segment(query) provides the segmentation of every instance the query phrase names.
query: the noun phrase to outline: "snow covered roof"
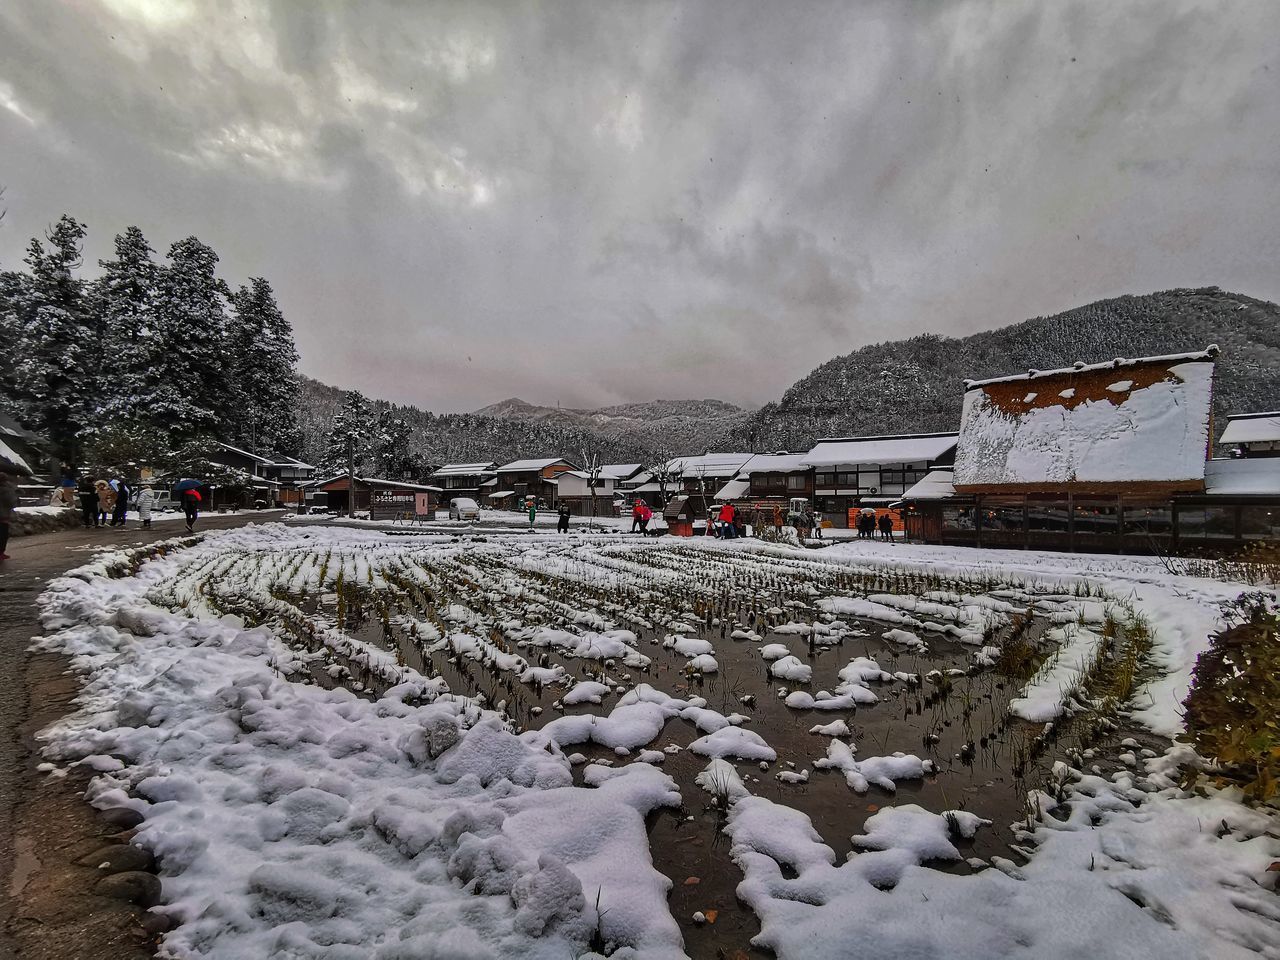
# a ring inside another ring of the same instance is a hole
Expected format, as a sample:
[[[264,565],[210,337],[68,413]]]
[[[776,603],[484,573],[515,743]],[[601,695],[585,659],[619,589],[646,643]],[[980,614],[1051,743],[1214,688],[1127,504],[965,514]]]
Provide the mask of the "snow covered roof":
[[[953,483],[953,472],[949,470],[931,470],[926,476],[911,487],[901,496],[900,501],[925,500],[939,500],[953,498],[956,493]]]
[[[429,492],[443,492],[442,488],[434,486],[401,481],[395,481],[381,478],[367,477],[356,475],[355,480],[360,483],[373,487],[380,487]],[[349,475],[344,472],[327,478],[313,481],[303,486],[310,487],[323,487],[339,480],[345,480]]]
[[[796,454],[757,454],[741,466],[738,471],[738,477],[749,476],[756,473],[778,472],[783,473],[803,471],[809,469],[806,461],[808,453]]]
[[[1154,364],[1163,364],[1167,365],[1184,361],[1212,360],[1218,356],[1220,349],[1216,344],[1211,344],[1205,350],[1185,353],[1135,358],[1118,358],[1108,361],[1091,364],[1078,362],[1071,367],[1048,370],[1029,369],[1025,374],[1010,375],[982,380],[965,380],[964,384],[966,391],[990,385],[1034,380],[1066,374],[1125,369],[1139,365]]]
[[[956,489],[1042,489],[1068,485],[1155,483],[1193,491],[1203,484],[1208,445],[1215,347],[1201,353],[1117,361],[970,385],[965,394],[955,468]]]
[[[1229,416],[1227,425],[1220,439],[1221,444],[1234,444],[1258,442],[1280,442],[1280,412],[1261,412]]]
[[[556,464],[566,464],[570,462],[562,458],[547,458],[545,459],[529,459],[513,461],[497,468],[497,473],[522,472],[541,470]]]
[[[1280,497],[1280,457],[1256,457],[1249,458],[1209,460],[1205,465],[1205,492],[1210,495],[1231,496],[1265,496]]]
[[[500,499],[514,494],[514,490],[504,490],[502,491],[496,491],[487,495],[487,499]]]
[[[804,457],[803,462],[806,466],[825,467],[844,465],[894,463],[905,463],[938,460],[956,447],[958,435],[954,433],[931,433],[933,434],[893,435],[874,437],[821,439]]]
[[[717,501],[725,501],[739,499],[745,496],[749,488],[749,481],[744,479],[735,479],[729,481],[720,488],[715,494],[713,499]]]
[[[494,462],[486,463],[455,463],[443,465],[433,473],[433,477],[462,476],[479,475],[493,471],[496,467]]]
[[[4,467],[11,471],[15,470],[26,475],[31,475],[33,471],[24,459],[11,447],[0,438],[0,467]]]
[[[709,453],[699,456],[678,457],[668,462],[668,470],[685,477],[696,477],[700,476],[713,477],[734,477],[739,470],[753,455],[749,453]]]
[[[607,464],[600,467],[600,478],[619,480],[630,478],[640,470],[642,465],[638,463],[634,464]]]

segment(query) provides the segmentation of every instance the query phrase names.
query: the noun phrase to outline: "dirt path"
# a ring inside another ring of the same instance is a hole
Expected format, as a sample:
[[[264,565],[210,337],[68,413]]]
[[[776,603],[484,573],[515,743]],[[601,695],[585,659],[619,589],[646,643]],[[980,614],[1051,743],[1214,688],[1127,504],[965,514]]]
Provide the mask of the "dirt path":
[[[9,544],[11,559],[0,566],[0,766],[0,959],[116,960],[151,957],[150,935],[143,925],[144,907],[103,893],[100,850],[128,839],[128,831],[107,822],[82,799],[88,776],[78,770],[59,780],[39,773],[38,731],[70,711],[78,687],[64,656],[28,653],[29,641],[40,632],[35,601],[50,580],[90,560],[92,548],[134,545],[181,535],[181,522],[158,522],[146,532],[133,520],[126,529],[73,530],[16,539]],[[201,518],[199,530],[222,529],[280,517],[277,513]],[[127,886],[115,880],[106,886]]]

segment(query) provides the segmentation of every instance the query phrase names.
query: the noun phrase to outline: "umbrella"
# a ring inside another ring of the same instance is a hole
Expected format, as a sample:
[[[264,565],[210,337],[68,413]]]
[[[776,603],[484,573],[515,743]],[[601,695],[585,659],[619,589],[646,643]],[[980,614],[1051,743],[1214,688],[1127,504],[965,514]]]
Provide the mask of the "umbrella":
[[[186,478],[178,481],[173,488],[176,492],[181,493],[190,490],[196,490],[203,484],[199,481],[194,479]]]
[[[874,508],[870,507],[863,507],[860,512],[864,515],[874,515],[876,512]]]

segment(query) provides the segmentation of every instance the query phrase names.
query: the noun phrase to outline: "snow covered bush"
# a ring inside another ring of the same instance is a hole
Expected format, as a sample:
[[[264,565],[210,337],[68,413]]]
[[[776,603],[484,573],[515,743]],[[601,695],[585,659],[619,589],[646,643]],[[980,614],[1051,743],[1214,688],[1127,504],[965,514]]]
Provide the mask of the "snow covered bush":
[[[1191,688],[1185,702],[1187,731],[1199,753],[1221,764],[1221,778],[1241,783],[1247,796],[1268,802],[1280,796],[1280,644],[1276,641],[1280,620],[1273,599],[1264,594],[1243,594],[1236,604],[1245,619],[1213,635],[1210,649],[1199,656],[1194,670]]]

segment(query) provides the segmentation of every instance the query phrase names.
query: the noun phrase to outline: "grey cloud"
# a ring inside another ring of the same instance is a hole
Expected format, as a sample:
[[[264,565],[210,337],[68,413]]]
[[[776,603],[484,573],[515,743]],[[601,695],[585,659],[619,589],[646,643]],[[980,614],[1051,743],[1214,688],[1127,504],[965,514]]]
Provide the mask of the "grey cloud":
[[[220,251],[228,280],[267,275],[297,331],[306,373],[440,410],[469,409],[507,395],[577,405],[695,394],[760,404],[831,355],[868,342],[930,330],[961,334],[1119,293],[1212,282],[1271,299],[1280,297],[1276,272],[1280,99],[1274,96],[1280,8],[1264,0],[1215,7],[1187,0],[1033,2],[661,2],[204,4],[193,0],[103,0],[72,5],[20,0],[0,6],[0,166],[9,213],[0,229],[0,265],[15,265],[28,238],[65,210],[90,223],[89,262],[108,252],[113,233],[137,222],[157,249],[193,232]]]

